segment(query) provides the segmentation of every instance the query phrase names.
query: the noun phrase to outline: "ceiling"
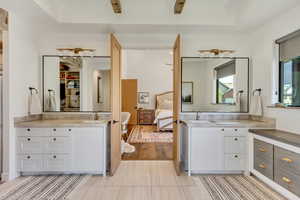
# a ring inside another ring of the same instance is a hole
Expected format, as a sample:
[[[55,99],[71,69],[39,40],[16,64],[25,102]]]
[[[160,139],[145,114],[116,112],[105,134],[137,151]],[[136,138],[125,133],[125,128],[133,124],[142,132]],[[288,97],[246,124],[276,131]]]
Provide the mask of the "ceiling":
[[[224,27],[234,27],[241,29],[258,25],[264,22],[294,6],[300,4],[300,0],[186,0],[182,14],[178,15],[174,15],[174,8],[175,0],[121,0],[122,14],[116,14],[113,12],[110,0],[84,0],[84,4],[82,0],[33,0],[43,9],[58,22],[65,23],[98,24],[107,25],[153,25],[185,26]]]

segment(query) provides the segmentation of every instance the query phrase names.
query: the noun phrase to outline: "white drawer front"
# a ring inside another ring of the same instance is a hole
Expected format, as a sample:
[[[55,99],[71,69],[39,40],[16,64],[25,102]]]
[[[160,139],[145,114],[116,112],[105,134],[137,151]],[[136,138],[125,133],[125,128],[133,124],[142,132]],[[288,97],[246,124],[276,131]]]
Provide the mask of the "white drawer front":
[[[24,154],[26,155],[18,155],[18,163],[17,165],[18,171],[23,172],[39,172],[43,170],[43,159],[42,155],[28,154]]]
[[[223,128],[222,127],[221,132],[223,132],[224,136],[246,136],[248,132],[248,129],[244,128]]]
[[[49,128],[17,128],[17,136],[50,136],[51,133]]]
[[[46,138],[40,137],[18,137],[17,140],[17,152],[21,154],[28,154],[32,153],[37,154],[42,154],[44,150],[43,151],[44,145],[44,139]]]
[[[56,154],[53,154],[49,155],[45,155],[44,158],[44,171],[52,172],[56,172],[71,171],[70,162],[71,164],[71,159],[69,155]]]
[[[47,139],[46,148],[45,152],[48,153],[59,153],[63,154],[66,153],[70,153],[71,151],[71,142],[72,142],[70,137],[50,137],[48,138]]]
[[[244,156],[239,154],[229,154],[225,155],[225,170],[234,170],[232,171],[236,170],[241,171],[245,169]]]
[[[245,137],[225,137],[224,141],[225,143],[225,153],[228,154],[233,154],[235,153],[244,154],[247,147],[246,146],[246,141]]]
[[[52,136],[65,136],[63,137],[71,136],[71,134],[73,130],[72,128],[51,128],[50,131]]]

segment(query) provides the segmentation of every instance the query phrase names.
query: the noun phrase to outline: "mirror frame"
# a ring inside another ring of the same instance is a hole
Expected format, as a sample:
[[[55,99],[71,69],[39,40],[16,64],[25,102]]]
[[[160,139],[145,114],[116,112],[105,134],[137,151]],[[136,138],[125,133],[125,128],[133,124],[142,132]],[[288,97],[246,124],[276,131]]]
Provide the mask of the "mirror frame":
[[[45,58],[50,57],[77,57],[90,58],[90,56],[69,56],[51,55],[42,55],[42,87],[41,92],[42,90],[42,109],[43,113],[110,113],[111,111],[107,112],[109,111],[70,111],[66,112],[58,111],[45,111],[45,100],[44,94],[45,90],[44,87],[45,77],[44,79],[45,73],[44,75],[45,67],[45,63],[44,65]],[[111,61],[111,57],[109,56],[94,56],[91,58],[109,58]]]
[[[218,56],[214,57],[203,57],[199,56],[201,57],[181,57],[181,81],[180,79],[181,96],[180,100],[181,106],[181,113],[197,113],[195,112],[204,113],[236,113],[243,113],[241,114],[249,113],[250,105],[250,58],[248,57],[222,57]],[[247,60],[248,63],[247,68],[248,74],[247,79],[248,77],[247,84],[248,82],[247,93],[248,97],[247,98],[247,111],[243,112],[227,112],[209,111],[211,112],[203,111],[185,111],[183,110],[182,95],[182,86],[183,80],[182,82],[183,70],[183,60],[186,59],[190,59],[188,58],[195,59],[199,58],[202,59],[243,59]]]

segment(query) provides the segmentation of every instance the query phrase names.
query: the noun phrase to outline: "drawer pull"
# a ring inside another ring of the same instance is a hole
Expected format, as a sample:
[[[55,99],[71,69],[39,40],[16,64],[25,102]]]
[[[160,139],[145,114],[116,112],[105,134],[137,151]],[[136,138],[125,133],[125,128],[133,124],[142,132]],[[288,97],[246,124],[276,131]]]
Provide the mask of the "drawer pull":
[[[287,182],[285,183],[291,184],[292,182],[289,178],[285,177],[282,177],[282,181]]]
[[[234,131],[238,131],[238,129],[234,129]]]
[[[27,131],[31,131],[30,127],[29,129],[28,127]]]
[[[53,157],[55,160],[57,158],[55,154]]]
[[[72,129],[68,129],[68,131],[72,131]]]
[[[30,159],[31,157],[32,156],[27,156],[27,159]]]
[[[221,129],[221,131],[224,131],[224,129]]]
[[[286,158],[282,158],[281,160],[287,162],[288,163],[292,163],[294,161],[292,159],[285,157]]]
[[[238,141],[238,138],[233,139],[236,141]]]
[[[27,141],[31,141],[31,139],[29,138],[27,138]]]
[[[58,139],[54,138],[53,137],[53,141],[56,141]]]
[[[238,158],[238,155],[233,156],[236,158]]]
[[[56,131],[56,129],[53,129],[53,131]]]
[[[259,148],[259,151],[262,152],[267,152],[266,149],[262,148]]]
[[[266,166],[264,164],[260,164],[259,167],[263,169],[266,169]]]

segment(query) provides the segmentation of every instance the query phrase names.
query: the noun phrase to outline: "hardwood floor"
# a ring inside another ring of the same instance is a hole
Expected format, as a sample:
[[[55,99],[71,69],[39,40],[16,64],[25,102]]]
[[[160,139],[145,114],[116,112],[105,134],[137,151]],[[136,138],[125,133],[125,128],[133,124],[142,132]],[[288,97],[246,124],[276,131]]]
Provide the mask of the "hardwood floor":
[[[122,160],[172,160],[173,158],[173,143],[131,143],[131,145],[135,146],[136,150],[135,152],[131,153],[124,153],[122,156]],[[153,126],[145,126],[144,130],[151,131],[155,131],[157,127]]]

